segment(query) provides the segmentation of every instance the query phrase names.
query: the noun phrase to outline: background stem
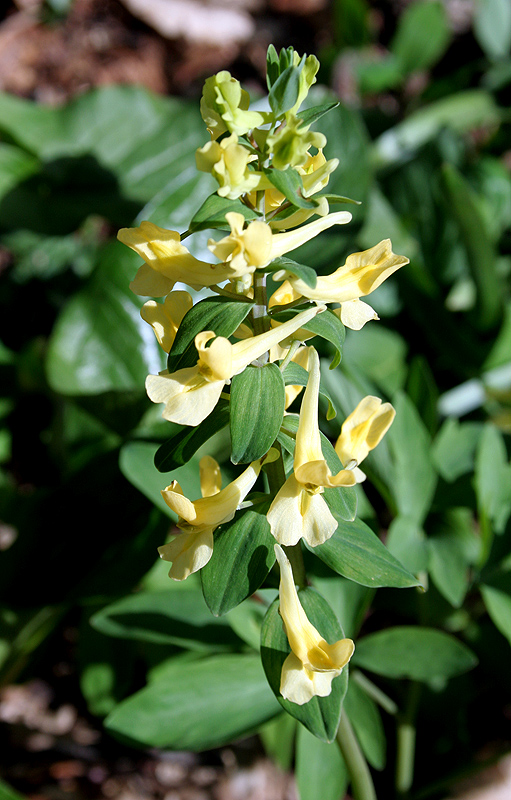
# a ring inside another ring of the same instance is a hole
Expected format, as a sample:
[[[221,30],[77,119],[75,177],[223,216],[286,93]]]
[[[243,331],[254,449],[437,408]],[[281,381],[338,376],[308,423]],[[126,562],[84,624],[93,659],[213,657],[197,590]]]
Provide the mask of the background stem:
[[[377,800],[373,782],[367,762],[361,750],[346,712],[343,710],[337,735],[337,741],[341,752],[349,772],[351,784],[354,800]]]

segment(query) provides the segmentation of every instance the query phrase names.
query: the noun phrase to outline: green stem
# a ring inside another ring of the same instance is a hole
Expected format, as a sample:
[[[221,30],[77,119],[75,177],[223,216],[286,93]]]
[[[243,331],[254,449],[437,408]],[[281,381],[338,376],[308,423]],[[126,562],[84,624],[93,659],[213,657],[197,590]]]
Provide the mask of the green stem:
[[[251,312],[254,328],[254,334],[256,335],[267,332],[270,328],[270,322],[267,313],[266,280],[266,273],[257,271],[254,274],[254,300],[255,304]]]
[[[354,681],[364,690],[366,694],[370,697],[388,713],[394,716],[398,711],[398,707],[396,703],[377,686],[364,674],[357,669],[350,671],[350,679]]]
[[[351,784],[354,800],[377,800],[373,782],[367,762],[361,750],[352,727],[345,710],[343,710],[337,735],[337,740],[340,750],[349,772]]]
[[[421,684],[416,681],[412,681],[409,686],[407,704],[404,713],[398,723],[397,734],[396,777],[396,793],[399,798],[406,798],[413,783],[415,755],[416,730],[415,719],[421,692]]]

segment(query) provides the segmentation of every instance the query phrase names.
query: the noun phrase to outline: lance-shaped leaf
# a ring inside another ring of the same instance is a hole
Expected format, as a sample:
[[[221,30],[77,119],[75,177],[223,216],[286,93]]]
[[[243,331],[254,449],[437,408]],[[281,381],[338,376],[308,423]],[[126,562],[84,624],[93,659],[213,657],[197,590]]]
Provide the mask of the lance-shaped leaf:
[[[201,571],[201,578],[204,597],[209,608],[216,617],[222,615],[238,605],[260,587],[275,561],[274,545],[275,541],[270,532],[270,528],[265,515],[269,504],[260,504],[254,507],[241,510],[232,521],[215,530],[213,554],[210,561]]]
[[[391,678],[404,678],[426,682],[444,681],[471,669],[477,664],[477,659],[471,650],[454,637],[442,631],[429,628],[406,626],[398,626],[366,636],[357,643],[357,649],[352,662],[379,675]]]
[[[384,587],[407,588],[420,585],[419,581],[394,557],[366,524],[359,519],[349,522],[341,519],[336,509],[331,504],[331,509],[338,522],[338,528],[332,537],[321,545],[314,548],[313,552],[332,569],[339,574],[362,585],[370,587]]]
[[[232,200],[228,198],[220,197],[216,192],[208,197],[194,215],[189,226],[189,231],[194,232],[211,228],[216,229],[224,229],[228,231],[230,227],[225,217],[226,213],[235,212],[242,214],[246,220],[251,220],[258,219],[258,214],[254,211],[246,206],[238,199]]]
[[[294,169],[278,170],[274,168],[264,168],[263,172],[274,187],[278,189],[285,197],[289,201],[295,206],[304,209],[313,210],[317,208],[318,204],[315,199],[308,199],[303,196],[303,184],[302,179],[298,172]]]
[[[280,694],[280,686],[282,667],[290,652],[290,648],[279,611],[279,601],[277,598],[269,608],[263,623],[261,634],[261,656],[265,672],[270,686],[284,709],[302,723],[310,732],[323,741],[332,742],[337,732],[344,696],[347,692],[348,672],[346,666],[339,676],[333,679],[331,694],[325,697],[314,696],[309,702],[300,705],[284,699]],[[312,588],[299,590],[299,599],[308,618],[324,639],[331,644],[344,638],[342,629],[334,613],[324,598]]]
[[[159,447],[155,454],[154,463],[159,472],[170,472],[187,463],[193,456],[198,449],[216,433],[227,425],[229,421],[229,403],[221,399],[212,412],[199,426],[191,428],[187,426],[176,426],[178,429],[172,437]]]
[[[316,287],[317,279],[317,275],[314,269],[306,265],[300,264],[284,256],[274,259],[271,264],[264,268],[266,272],[276,272],[281,270],[285,270],[303,280],[306,284],[312,288]]]
[[[195,365],[197,361],[197,352],[194,341],[196,335],[202,331],[207,330],[214,331],[217,336],[229,337],[245,318],[253,307],[253,303],[243,302],[234,302],[222,297],[213,297],[202,300],[191,308],[184,317],[180,325],[168,358],[168,369],[171,373],[181,369]]]
[[[304,110],[300,110],[299,117],[305,125],[311,125],[327,113],[340,105],[339,101],[333,101],[315,106]]]
[[[250,462],[263,456],[269,449],[277,437],[283,419],[285,403],[285,389],[283,375],[275,364],[269,363],[261,367],[248,367],[240,374],[233,377],[231,385],[231,408],[230,421],[231,443],[231,460],[234,464]]]

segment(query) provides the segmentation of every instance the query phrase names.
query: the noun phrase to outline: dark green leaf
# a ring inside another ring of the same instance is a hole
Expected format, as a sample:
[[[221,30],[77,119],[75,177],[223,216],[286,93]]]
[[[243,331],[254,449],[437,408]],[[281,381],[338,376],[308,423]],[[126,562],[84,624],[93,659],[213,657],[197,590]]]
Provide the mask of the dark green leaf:
[[[209,416],[197,427],[181,426],[172,437],[159,447],[154,456],[154,463],[159,472],[170,472],[187,463],[199,448],[217,432],[229,423],[229,403],[221,399]]]
[[[511,513],[511,467],[508,462],[506,448],[502,434],[492,423],[485,423],[477,451],[475,469],[475,486],[480,513],[492,522],[494,530],[497,534],[502,534]]]
[[[380,770],[384,768],[386,760],[386,739],[380,713],[376,704],[355,681],[351,680],[348,686],[348,691],[344,703],[344,708],[353,727],[363,752],[368,761],[375,769]]]
[[[245,318],[253,307],[253,303],[243,302],[234,302],[222,297],[209,297],[194,305],[185,315],[180,325],[168,357],[168,368],[171,373],[187,367],[193,366],[197,363],[198,357],[194,342],[195,337],[200,331],[211,330],[218,336],[229,337]]]
[[[323,544],[310,550],[337,573],[367,587],[384,587],[407,588],[420,585],[416,578],[394,557],[366,524],[359,519],[349,522],[341,519],[334,508],[331,508],[338,522],[338,527],[334,535]]]
[[[312,288],[315,288],[317,281],[317,275],[314,269],[308,266],[297,263],[286,257],[279,257],[272,262],[265,270],[271,272],[282,270],[286,270],[287,271],[304,281],[306,285]]]
[[[336,742],[328,743],[322,741],[314,736],[303,726],[299,726],[297,733],[296,758],[295,773],[300,800],[318,800],[318,791],[320,786],[321,800],[337,800],[344,797],[349,780],[349,773]]]
[[[294,169],[280,170],[270,167],[262,169],[268,179],[294,206],[305,209],[315,209],[318,205],[315,199],[308,199],[303,196],[303,184],[302,179],[298,172]]]
[[[318,314],[311,320],[304,325],[303,328],[315,334],[320,336],[333,344],[337,351],[330,365],[330,369],[334,369],[340,363],[345,336],[345,327],[338,317],[329,308],[322,313]],[[290,309],[278,312],[272,316],[279,321],[284,322],[294,317],[298,311]]]
[[[477,663],[476,657],[467,647],[452,636],[436,629],[406,626],[392,628],[369,635],[358,641],[353,661],[358,666],[389,678],[407,678],[413,680],[428,682],[443,681],[472,669]]]
[[[286,386],[306,386],[308,379],[308,372],[298,364],[290,361],[284,370],[283,375]],[[326,392],[324,388],[320,385],[320,393],[328,402],[327,420],[335,418],[336,412],[331,396]]]
[[[292,108],[296,103],[298,99],[300,87],[300,76],[305,60],[305,55],[298,66],[289,66],[283,71],[272,85],[269,92],[268,100],[271,108],[276,118],[283,116],[285,112]]]
[[[311,125],[327,113],[340,105],[339,101],[333,101],[308,108],[300,111],[299,113],[299,117],[306,126]]]
[[[466,422],[460,423],[457,419],[450,417],[444,422],[433,443],[432,453],[435,467],[444,480],[450,482],[454,481],[462,475],[473,470],[477,443],[481,435],[482,427],[481,423],[473,422]]]
[[[203,592],[208,607],[215,616],[223,615],[237,606],[260,587],[275,561],[274,546],[275,542],[265,515],[269,505],[259,505],[239,511],[235,518],[216,530],[214,536],[215,542],[212,556],[209,562],[201,571]]]
[[[361,205],[361,201],[350,198],[342,195],[326,193],[327,194],[319,194],[314,196],[318,199],[324,197],[328,200],[329,204],[350,204]]]
[[[239,642],[227,621],[212,617],[205,603],[200,590],[195,588],[180,587],[172,590],[153,592],[142,592],[122,598],[93,615],[91,622],[95,629],[106,635],[115,637],[159,644],[171,644],[194,650],[233,648]]]
[[[269,363],[261,367],[249,366],[240,374],[233,377],[231,385],[230,418],[231,446],[231,460],[234,464],[251,462],[262,457],[270,448],[276,438],[284,417],[285,397],[285,389],[283,375],[275,364]]]
[[[189,225],[189,231],[194,232],[211,228],[229,230],[229,226],[225,218],[225,214],[229,212],[234,212],[242,214],[246,220],[253,220],[258,218],[258,214],[254,211],[250,209],[238,199],[232,200],[221,197],[215,193],[207,198],[193,217]]]
[[[174,666],[170,665],[161,679],[138,692],[119,705],[108,717],[105,724],[109,732],[139,746],[167,749],[200,751],[224,745],[239,737],[248,735],[279,712],[280,707],[268,689],[258,655],[224,654],[189,663],[185,667],[177,660]]]
[[[308,702],[301,706],[282,698],[279,691],[282,666],[290,651],[287,639],[279,612],[278,598],[269,608],[264,621],[261,633],[261,656],[265,672],[269,683],[279,702],[286,711],[300,721],[310,732],[323,741],[332,742],[336,734],[339,722],[343,699],[347,689],[348,671],[346,667],[339,676],[333,679],[331,695],[324,697],[314,697]],[[307,588],[299,591],[299,597],[308,618],[328,643],[333,643],[343,638],[343,632],[335,615],[326,601],[313,589]]]

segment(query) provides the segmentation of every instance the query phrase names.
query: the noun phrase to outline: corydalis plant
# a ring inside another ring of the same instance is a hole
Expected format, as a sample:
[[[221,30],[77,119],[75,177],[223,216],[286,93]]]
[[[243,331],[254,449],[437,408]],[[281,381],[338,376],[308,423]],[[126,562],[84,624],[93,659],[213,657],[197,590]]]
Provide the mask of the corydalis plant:
[[[392,406],[373,396],[364,398],[345,421],[334,451],[320,432],[318,397],[322,390],[319,353],[314,345],[304,348],[302,342],[318,336],[341,349],[346,325],[356,331],[378,315],[361,300],[409,260],[393,253],[389,239],[351,256],[327,276],[317,275],[313,267],[294,262],[288,254],[333,226],[350,223],[349,211],[332,211],[329,206],[352,201],[324,192],[339,160],[325,157],[326,137],[310,126],[337,103],[301,110],[320,66],[315,56],[299,56],[291,47],[278,53],[270,46],[267,62],[269,111],[252,110],[248,95],[226,70],[206,80],[200,110],[212,139],[196,151],[197,169],[211,174],[219,188],[203,202],[184,233],[163,229],[149,221],[119,232],[119,238],[144,260],[130,286],[136,294],[164,297],[163,304],[150,299],[141,310],[168,356],[167,370],[147,377],[146,388],[151,401],[163,404],[163,417],[181,427],[164,451],[168,471],[191,459],[219,428],[230,425],[233,464],[248,465],[222,490],[218,463],[208,455],[200,461],[202,498],[191,501],[175,479],[161,493],[178,518],[179,534],[159,548],[161,556],[172,564],[169,575],[177,581],[203,569],[222,571],[225,559],[215,562],[215,548],[233,542],[228,559],[234,563],[228,581],[203,582],[205,597],[211,608],[221,594],[224,613],[273,578],[270,571],[280,569],[280,598],[269,609],[262,630],[261,654],[269,683],[286,709],[317,735],[330,741],[335,736],[347,683],[347,665],[354,650],[328,605],[309,589],[302,554],[302,540],[322,557],[321,546],[337,534],[339,515],[354,519],[354,486],[366,478],[358,465],[385,435],[395,415]],[[182,242],[188,236],[204,228],[218,232],[207,241],[212,261],[197,260]],[[173,289],[177,283],[212,293],[196,303],[187,291]],[[298,417],[286,411],[305,386]],[[265,282],[270,273],[280,286],[268,299]],[[331,719],[327,730],[317,728],[318,707],[323,719]],[[302,599],[316,618],[310,621]]]

